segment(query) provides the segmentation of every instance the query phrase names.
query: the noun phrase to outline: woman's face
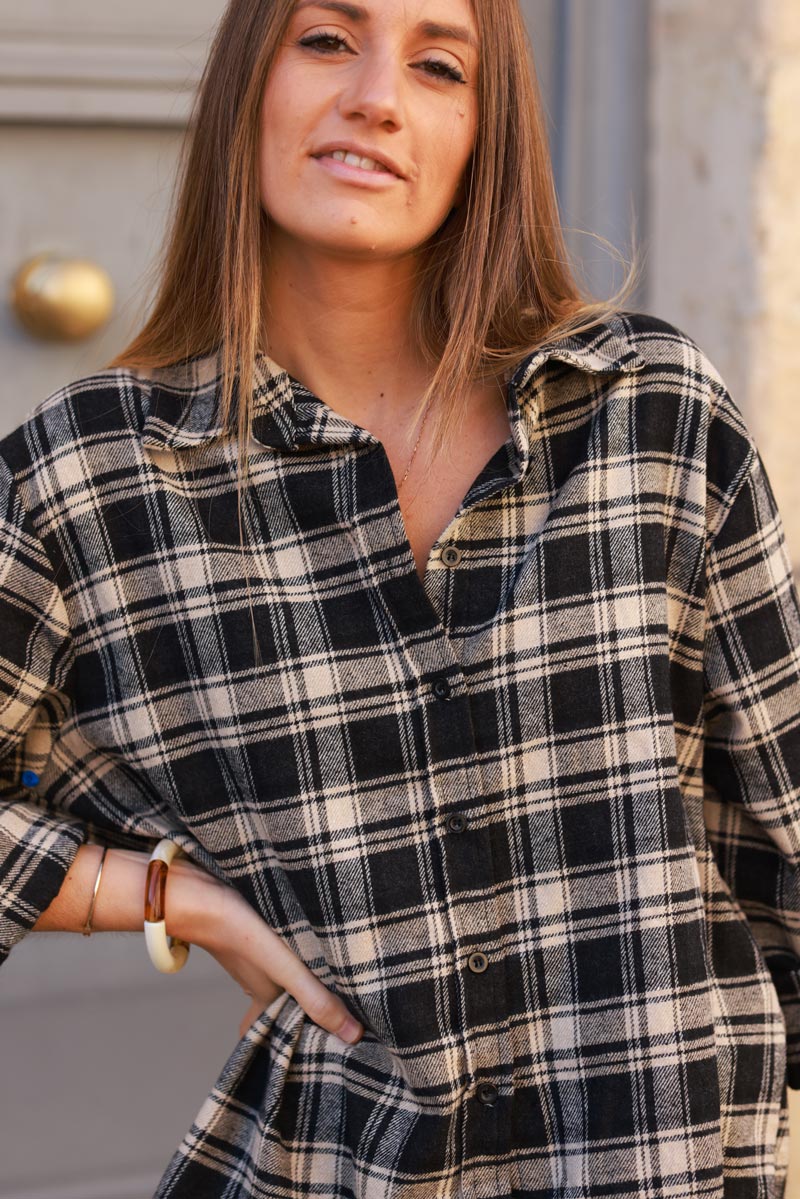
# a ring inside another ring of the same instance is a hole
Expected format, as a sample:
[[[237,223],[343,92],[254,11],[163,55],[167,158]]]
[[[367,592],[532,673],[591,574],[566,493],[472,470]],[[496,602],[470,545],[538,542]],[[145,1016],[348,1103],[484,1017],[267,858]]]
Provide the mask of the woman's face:
[[[272,223],[272,238],[339,255],[374,259],[404,256],[416,250],[438,229],[460,197],[460,187],[473,147],[477,121],[477,31],[469,0],[298,0],[266,87],[262,105],[259,173],[261,202]]]

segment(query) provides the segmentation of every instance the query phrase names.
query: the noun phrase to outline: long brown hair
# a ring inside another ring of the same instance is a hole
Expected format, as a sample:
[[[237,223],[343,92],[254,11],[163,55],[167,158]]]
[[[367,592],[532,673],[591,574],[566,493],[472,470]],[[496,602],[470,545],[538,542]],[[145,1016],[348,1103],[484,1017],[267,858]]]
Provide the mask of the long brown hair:
[[[501,374],[551,337],[585,329],[618,310],[634,286],[634,269],[611,300],[597,301],[583,290],[570,263],[560,222],[546,129],[529,43],[517,0],[472,0],[481,49],[478,89],[478,132],[465,183],[465,200],[425,247],[412,328],[435,373],[414,414],[417,422],[432,396],[432,452],[438,452],[457,432],[465,398],[474,380]],[[217,29],[195,100],[179,162],[171,214],[161,255],[153,265],[159,277],[153,308],[140,331],[107,367],[157,368],[216,350],[220,355],[222,382],[220,417],[239,441],[240,481],[246,480],[255,355],[263,351],[264,271],[268,229],[257,182],[261,102],[270,70],[286,31],[296,0],[231,0]],[[234,378],[241,397],[233,420]]]

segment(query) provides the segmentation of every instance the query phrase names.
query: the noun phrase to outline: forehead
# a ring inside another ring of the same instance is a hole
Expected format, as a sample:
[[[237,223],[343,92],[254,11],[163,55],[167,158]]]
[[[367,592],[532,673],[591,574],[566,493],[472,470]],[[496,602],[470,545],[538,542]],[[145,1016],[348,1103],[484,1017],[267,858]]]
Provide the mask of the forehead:
[[[305,13],[311,17],[339,16],[357,24],[367,24],[377,22],[390,22],[411,27],[445,28],[449,26],[461,27],[475,35],[475,19],[471,0],[296,0],[292,14]]]

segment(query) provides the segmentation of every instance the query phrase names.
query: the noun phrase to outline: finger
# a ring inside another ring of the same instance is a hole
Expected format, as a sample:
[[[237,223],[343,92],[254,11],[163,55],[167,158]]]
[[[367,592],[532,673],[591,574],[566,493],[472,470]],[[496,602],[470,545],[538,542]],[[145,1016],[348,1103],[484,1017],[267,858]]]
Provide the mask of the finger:
[[[350,1014],[342,999],[326,987],[306,965],[282,937],[273,930],[252,907],[236,903],[237,893],[232,893],[235,906],[231,909],[232,917],[227,925],[236,956],[246,971],[246,977],[240,978],[240,985],[251,988],[254,994],[260,994],[265,977],[290,993],[314,1022],[349,1043],[356,1043],[363,1034],[363,1027]],[[252,983],[252,967],[261,972],[261,982]]]
[[[266,1005],[262,1005],[261,1000],[253,1000],[241,1021],[239,1027],[239,1037],[243,1037],[248,1029],[252,1024],[262,1013]]]
[[[363,1034],[363,1027],[350,1013],[343,1000],[323,984],[282,938],[264,922],[260,921],[264,946],[265,966],[271,979],[291,994],[311,1019],[321,1027],[338,1036],[347,1043],[356,1043]]]
[[[259,989],[258,994],[252,997],[261,1001],[263,1007],[269,1006],[279,994],[284,993],[285,988],[281,987],[270,979],[267,979],[265,985]]]
[[[264,971],[237,953],[230,951],[216,951],[213,955],[216,960],[241,988],[244,994],[252,1000],[259,1000],[264,1008],[280,995],[285,989],[273,981]]]

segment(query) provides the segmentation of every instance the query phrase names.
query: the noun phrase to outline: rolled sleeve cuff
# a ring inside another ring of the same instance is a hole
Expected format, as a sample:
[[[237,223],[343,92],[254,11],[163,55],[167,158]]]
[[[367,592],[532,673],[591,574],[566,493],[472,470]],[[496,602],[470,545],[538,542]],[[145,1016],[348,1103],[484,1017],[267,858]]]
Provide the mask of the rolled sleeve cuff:
[[[29,801],[7,803],[0,812],[0,965],[5,961],[14,945],[23,939],[58,894],[81,845],[88,840],[88,826],[79,819],[57,816]]]

